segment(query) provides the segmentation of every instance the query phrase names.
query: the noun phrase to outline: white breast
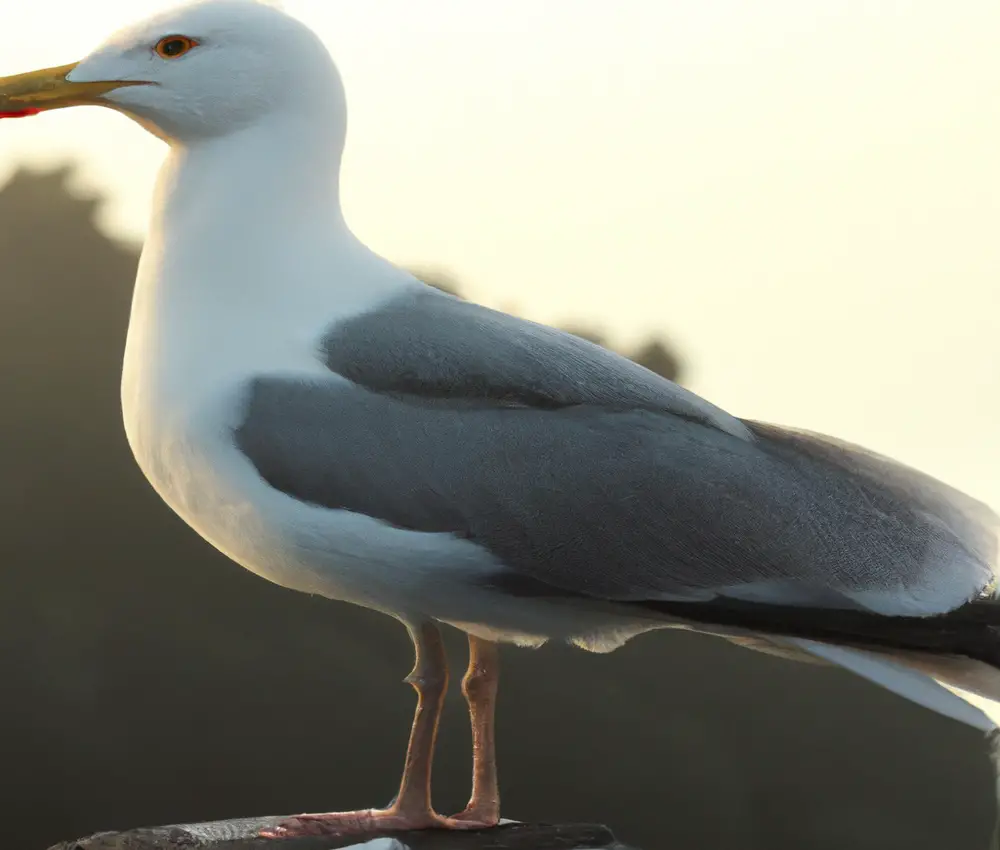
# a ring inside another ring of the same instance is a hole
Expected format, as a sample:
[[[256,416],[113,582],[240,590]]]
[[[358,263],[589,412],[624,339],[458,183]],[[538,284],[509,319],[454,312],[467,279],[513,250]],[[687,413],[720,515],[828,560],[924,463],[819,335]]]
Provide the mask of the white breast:
[[[188,159],[168,163],[159,185],[168,187],[144,248],[135,290],[124,361],[121,398],[126,435],[140,468],[164,501],[207,540],[243,565],[275,581],[299,587],[310,580],[292,572],[286,539],[308,512],[295,501],[265,486],[252,466],[235,447],[231,434],[240,422],[251,381],[255,375],[294,375],[306,380],[337,380],[318,359],[318,343],[332,323],[367,310],[413,282],[411,278],[368,251],[344,228],[336,210],[309,209],[290,215],[279,206],[230,214],[231,207],[203,189],[202,168]],[[200,190],[187,196],[182,189],[194,181]]]

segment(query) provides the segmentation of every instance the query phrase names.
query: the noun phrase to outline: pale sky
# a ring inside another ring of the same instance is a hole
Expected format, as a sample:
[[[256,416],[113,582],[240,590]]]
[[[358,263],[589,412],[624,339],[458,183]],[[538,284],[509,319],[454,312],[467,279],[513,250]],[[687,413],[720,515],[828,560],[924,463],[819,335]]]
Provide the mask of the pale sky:
[[[608,329],[619,342],[658,332],[676,342],[691,364],[691,387],[736,414],[833,433],[914,464],[1000,508],[1000,27],[1000,4],[993,0],[615,0],[422,0],[289,0],[285,6],[316,27],[332,49],[347,84],[351,118],[343,184],[347,218],[364,241],[397,263],[447,268],[474,298],[548,322],[571,320]],[[81,183],[110,193],[103,224],[112,232],[141,236],[162,147],[125,118],[97,109],[80,109],[0,124],[0,181],[20,161],[47,164],[73,158],[83,162]],[[169,3],[138,0],[91,0],[77,4],[8,4],[0,75],[76,60],[113,28]]]

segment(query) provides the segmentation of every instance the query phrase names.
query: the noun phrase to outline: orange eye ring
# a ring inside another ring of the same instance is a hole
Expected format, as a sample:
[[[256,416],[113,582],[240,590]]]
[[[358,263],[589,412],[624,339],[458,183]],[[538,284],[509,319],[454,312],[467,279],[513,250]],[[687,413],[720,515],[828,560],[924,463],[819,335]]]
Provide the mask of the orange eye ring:
[[[181,57],[198,45],[197,41],[186,36],[180,35],[171,35],[163,38],[157,43],[154,49],[159,57],[167,60]]]

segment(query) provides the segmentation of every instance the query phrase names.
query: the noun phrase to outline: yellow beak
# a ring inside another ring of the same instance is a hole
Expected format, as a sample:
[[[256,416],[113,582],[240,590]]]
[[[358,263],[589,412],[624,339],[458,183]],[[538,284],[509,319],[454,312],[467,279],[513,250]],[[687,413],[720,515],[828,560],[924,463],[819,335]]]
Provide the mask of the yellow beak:
[[[0,78],[0,117],[12,117],[35,114],[40,111],[80,105],[100,104],[102,95],[120,87],[147,84],[143,81],[116,81],[72,82],[66,78],[78,63],[46,69],[8,77]]]

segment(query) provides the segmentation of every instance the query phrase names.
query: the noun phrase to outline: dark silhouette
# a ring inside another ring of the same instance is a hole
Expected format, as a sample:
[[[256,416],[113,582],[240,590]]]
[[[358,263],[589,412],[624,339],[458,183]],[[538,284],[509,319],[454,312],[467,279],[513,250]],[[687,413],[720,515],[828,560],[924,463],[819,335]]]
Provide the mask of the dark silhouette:
[[[2,847],[31,850],[103,829],[382,804],[394,793],[412,709],[412,691],[400,681],[412,663],[405,631],[381,614],[277,588],[235,565],[202,541],[162,504],[134,466],[119,423],[118,380],[136,251],[103,238],[91,222],[95,201],[70,197],[63,187],[64,174],[19,173],[0,193],[0,728]],[[980,850],[987,842],[993,810],[993,780],[981,736],[834,669],[798,665],[679,631],[648,635],[605,657],[555,645],[535,652],[504,647],[498,734],[506,815],[530,821],[607,823],[622,840],[645,848],[777,850]],[[435,773],[435,801],[444,812],[461,809],[468,793],[469,738],[460,695],[451,695]],[[464,640],[448,636],[456,673],[464,663]]]

